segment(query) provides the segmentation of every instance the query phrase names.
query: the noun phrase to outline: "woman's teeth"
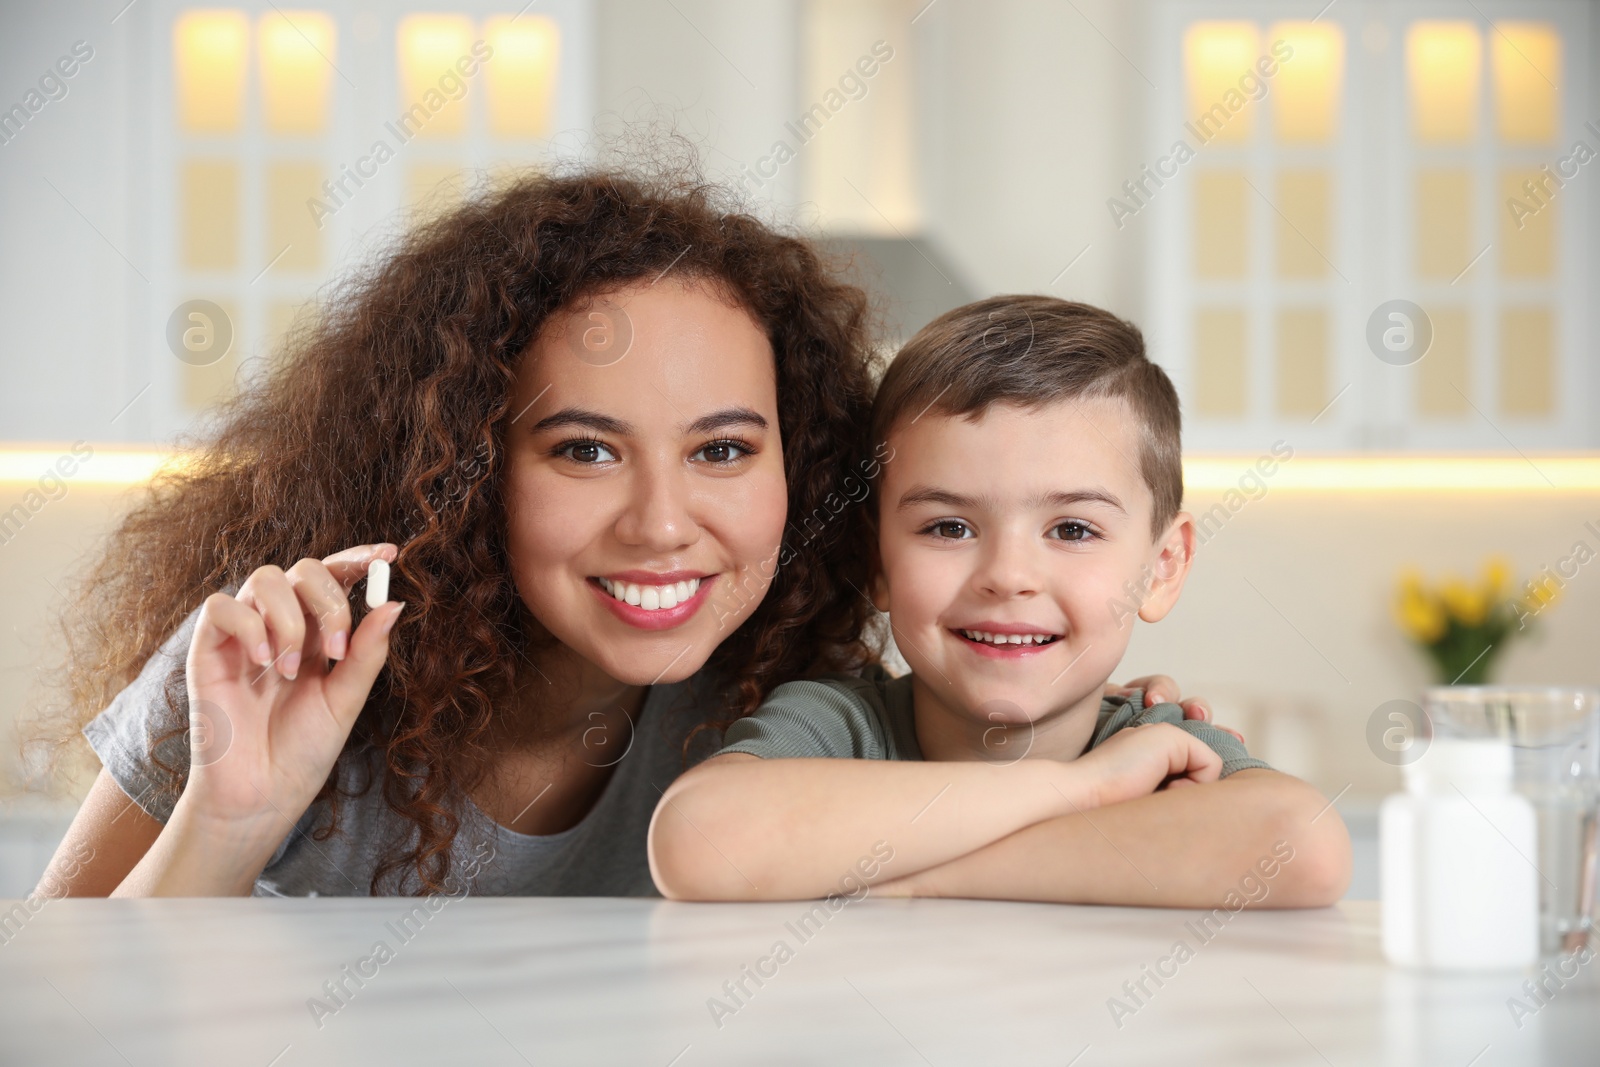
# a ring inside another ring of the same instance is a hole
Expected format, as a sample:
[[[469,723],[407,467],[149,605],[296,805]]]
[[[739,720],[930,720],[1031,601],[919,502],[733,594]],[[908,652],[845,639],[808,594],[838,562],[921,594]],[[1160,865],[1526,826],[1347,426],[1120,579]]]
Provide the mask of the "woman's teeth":
[[[614,581],[602,577],[597,579],[600,586],[617,600],[648,610],[664,610],[674,608],[694,596],[701,582],[698,578],[665,585],[643,585]]]
[[[970,630],[960,630],[961,634],[970,640],[996,645],[1041,645],[1055,641],[1059,635],[1049,634],[999,634]]]

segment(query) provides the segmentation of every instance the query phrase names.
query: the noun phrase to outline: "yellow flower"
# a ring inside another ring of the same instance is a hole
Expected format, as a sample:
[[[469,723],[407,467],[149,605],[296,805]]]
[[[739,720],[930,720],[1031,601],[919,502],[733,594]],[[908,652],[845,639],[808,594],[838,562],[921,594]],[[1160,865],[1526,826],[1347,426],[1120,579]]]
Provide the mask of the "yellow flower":
[[[1492,604],[1500,601],[1509,587],[1511,571],[1509,561],[1504,555],[1497,554],[1486,560],[1483,571],[1486,599]]]
[[[1403,629],[1415,640],[1424,644],[1431,644],[1439,639],[1445,632],[1447,620],[1439,602],[1429,594],[1420,581],[1411,582],[1403,580],[1400,593],[1396,600],[1396,616]]]
[[[1480,625],[1487,615],[1488,601],[1482,590],[1475,589],[1459,579],[1451,577],[1442,584],[1440,593],[1445,606],[1454,617],[1464,624],[1470,626]]]
[[[1403,595],[1425,596],[1429,595],[1424,577],[1417,568],[1405,568],[1399,576],[1399,589]]]

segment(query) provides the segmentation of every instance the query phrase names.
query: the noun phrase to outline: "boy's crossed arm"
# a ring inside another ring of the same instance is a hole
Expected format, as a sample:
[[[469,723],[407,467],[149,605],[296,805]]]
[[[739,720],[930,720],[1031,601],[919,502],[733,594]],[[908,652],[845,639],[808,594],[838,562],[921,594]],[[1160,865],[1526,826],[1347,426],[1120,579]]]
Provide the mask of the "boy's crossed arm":
[[[734,753],[714,758],[675,781],[658,806],[650,831],[650,863],[658,888],[669,898],[711,900],[804,899],[831,893],[868,858],[878,888],[893,894],[1174,906],[1214,905],[1283,840],[1296,856],[1277,873],[1269,901],[1280,906],[1314,906],[1337,900],[1349,878],[1349,844],[1337,815],[1309,785],[1277,772],[1246,769],[1219,783],[1220,758],[1194,736],[1170,724],[1152,724],[1123,731],[1070,763],[1034,758],[1003,767],[979,762],[872,761],[840,759],[769,759]],[[893,851],[884,863],[879,842]]]
[[[742,752],[717,756],[682,776],[669,788],[656,808],[649,835],[652,874],[661,893],[670,898],[712,900],[806,899],[824,896],[882,841],[894,852],[879,878],[910,874],[938,866],[1091,801],[1065,765],[1036,759],[1007,767],[971,762],[939,763],[822,758],[760,758]]]
[[[1167,789],[1104,807],[1043,820],[953,860],[907,875],[891,870],[873,889],[891,896],[939,896],[1134,906],[1215,907],[1234,891],[1259,907],[1319,907],[1340,900],[1350,881],[1351,848],[1343,821],[1318,790],[1299,779],[1270,769],[1250,768],[1193,789]]]

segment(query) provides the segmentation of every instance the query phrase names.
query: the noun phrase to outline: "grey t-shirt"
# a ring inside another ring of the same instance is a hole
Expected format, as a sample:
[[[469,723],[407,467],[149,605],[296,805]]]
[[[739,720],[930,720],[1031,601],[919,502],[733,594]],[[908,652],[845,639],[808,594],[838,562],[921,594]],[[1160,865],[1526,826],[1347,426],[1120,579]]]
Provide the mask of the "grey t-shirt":
[[[881,668],[872,667],[860,677],[837,675],[779,685],[753,715],[737,721],[727,729],[721,753],[740,752],[767,758],[819,757],[888,760],[922,760],[913,713],[911,675],[894,678]],[[1173,703],[1143,704],[1143,692],[1136,690],[1131,697],[1104,697],[1088,749],[1096,747],[1123,728],[1151,723],[1172,723],[1196,736],[1223,759],[1221,777],[1248,768],[1268,768],[1268,764],[1249,755],[1244,745],[1229,733],[1201,721],[1184,719],[1181,706]]]
[[[532,836],[501,827],[466,797],[452,853],[452,872],[476,871],[470,892],[483,895],[656,896],[645,853],[649,819],[662,792],[686,767],[681,743],[699,714],[682,708],[714,708],[714,694],[703,673],[684,682],[650,687],[631,738],[617,740],[624,751],[594,807],[578,824],[557,834]],[[363,795],[340,798],[339,831],[324,841],[313,840],[312,832],[328,823],[326,802],[313,803],[290,830],[255,884],[253,896],[367,896],[379,858],[396,842],[415,840],[415,826],[389,809],[382,792],[382,753],[375,749],[346,765],[339,784],[355,790],[371,782]],[[167,778],[148,755],[150,738],[168,732],[172,718],[166,709],[165,678],[186,657],[198,616],[197,610],[145,665],[138,678],[83,728],[84,734],[114,780],[147,813],[163,823],[170,817],[176,799],[157,786]],[[170,766],[188,765],[188,739],[180,734],[163,743],[159,756]],[[178,712],[187,717],[187,703],[180,692]],[[695,746],[701,756],[715,746]],[[446,883],[452,893],[468,888]]]

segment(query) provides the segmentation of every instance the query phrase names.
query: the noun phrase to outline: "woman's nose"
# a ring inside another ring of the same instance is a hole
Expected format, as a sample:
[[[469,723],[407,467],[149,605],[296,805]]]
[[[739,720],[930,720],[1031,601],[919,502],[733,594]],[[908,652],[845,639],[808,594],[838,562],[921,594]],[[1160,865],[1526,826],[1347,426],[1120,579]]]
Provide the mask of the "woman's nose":
[[[664,464],[655,464],[638,471],[629,500],[615,527],[616,536],[625,544],[657,552],[671,552],[693,545],[700,537],[700,528],[690,508],[690,497],[684,474]]]

